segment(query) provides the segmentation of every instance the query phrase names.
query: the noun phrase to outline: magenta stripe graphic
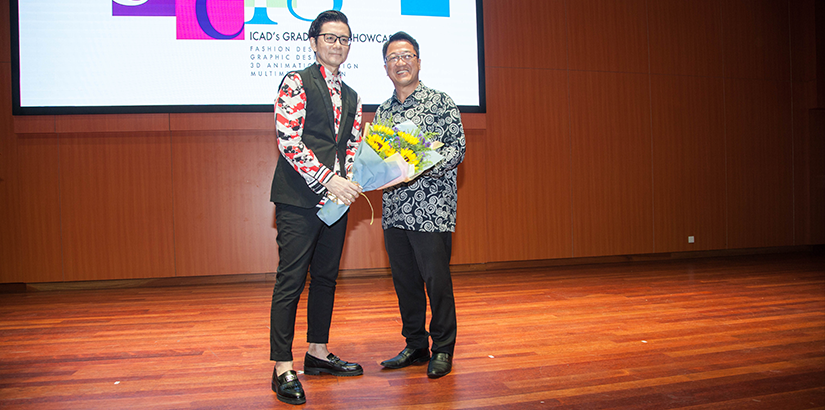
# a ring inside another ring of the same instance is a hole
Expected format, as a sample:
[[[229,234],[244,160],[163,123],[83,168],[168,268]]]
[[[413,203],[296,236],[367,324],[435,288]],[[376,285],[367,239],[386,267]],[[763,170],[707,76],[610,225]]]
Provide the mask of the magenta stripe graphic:
[[[175,7],[177,19],[177,39],[244,39],[244,0],[178,0]]]

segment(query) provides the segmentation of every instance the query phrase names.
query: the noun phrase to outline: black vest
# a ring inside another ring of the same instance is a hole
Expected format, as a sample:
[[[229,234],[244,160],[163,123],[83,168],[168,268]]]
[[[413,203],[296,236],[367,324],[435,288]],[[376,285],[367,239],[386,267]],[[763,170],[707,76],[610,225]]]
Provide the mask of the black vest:
[[[329,169],[334,170],[336,154],[338,156],[341,167],[339,174],[345,177],[345,162],[347,142],[350,138],[357,107],[357,93],[342,82],[342,111],[337,142],[334,133],[334,110],[327,86],[317,63],[297,72],[301,77],[306,95],[306,113],[302,138],[304,145],[314,153],[317,159]],[[304,179],[288,162],[283,155],[279,155],[271,189],[271,201],[306,208],[314,208],[320,201],[323,196],[312,191]]]

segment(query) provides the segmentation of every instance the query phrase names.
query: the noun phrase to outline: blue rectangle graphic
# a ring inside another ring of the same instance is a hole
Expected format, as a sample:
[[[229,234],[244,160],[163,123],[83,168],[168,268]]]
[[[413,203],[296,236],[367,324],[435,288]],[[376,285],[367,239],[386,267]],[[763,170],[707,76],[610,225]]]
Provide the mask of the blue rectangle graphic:
[[[449,0],[401,0],[401,15],[422,16],[445,17],[450,17],[450,7]]]

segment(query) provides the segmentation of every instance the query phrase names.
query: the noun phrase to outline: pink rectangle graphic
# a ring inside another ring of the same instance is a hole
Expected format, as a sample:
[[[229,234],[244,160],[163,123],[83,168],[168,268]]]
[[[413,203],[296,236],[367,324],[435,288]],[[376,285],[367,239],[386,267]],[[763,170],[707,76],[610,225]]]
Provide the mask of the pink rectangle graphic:
[[[176,11],[177,39],[231,40],[229,39],[244,40],[244,0],[177,0],[175,5]]]
[[[120,0],[116,1],[112,0],[112,16],[175,16],[175,0],[148,0],[144,2],[137,0]]]

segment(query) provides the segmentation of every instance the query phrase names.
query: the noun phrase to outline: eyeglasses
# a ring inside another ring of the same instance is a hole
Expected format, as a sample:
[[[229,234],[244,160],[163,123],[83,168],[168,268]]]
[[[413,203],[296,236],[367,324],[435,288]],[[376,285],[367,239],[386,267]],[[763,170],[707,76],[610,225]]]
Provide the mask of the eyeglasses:
[[[322,33],[317,36],[322,37],[324,41],[329,44],[333,44],[337,41],[343,46],[349,46],[351,39],[349,36],[338,36],[334,34],[328,33]]]
[[[397,64],[401,59],[405,62],[409,62],[414,58],[418,56],[414,54],[404,54],[402,55],[392,55],[386,58],[385,62],[393,64]]]

